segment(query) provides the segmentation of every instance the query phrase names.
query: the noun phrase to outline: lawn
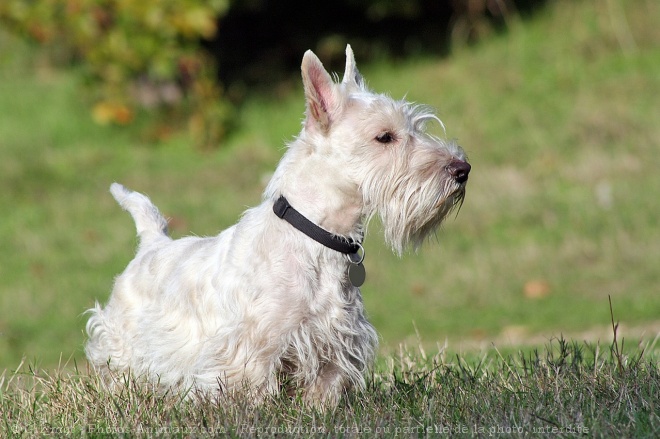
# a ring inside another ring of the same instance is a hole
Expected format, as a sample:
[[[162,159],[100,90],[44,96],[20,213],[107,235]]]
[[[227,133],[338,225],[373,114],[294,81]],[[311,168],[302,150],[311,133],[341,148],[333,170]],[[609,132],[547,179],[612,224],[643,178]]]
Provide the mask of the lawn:
[[[373,89],[433,105],[446,126],[448,138],[456,138],[468,153],[473,167],[465,203],[458,215],[418,252],[398,258],[383,244],[377,222],[371,225],[366,243],[367,282],[362,289],[368,314],[381,335],[383,356],[403,343],[437,351],[440,344],[455,352],[477,352],[494,344],[506,349],[541,347],[559,334],[578,340],[611,342],[609,295],[628,346],[639,343],[657,351],[660,328],[660,199],[655,192],[660,186],[660,111],[657,98],[660,94],[660,5],[652,0],[602,2],[562,2],[563,8],[551,4],[530,20],[511,22],[508,30],[475,46],[456,50],[449,58],[358,64]],[[304,106],[300,85],[280,98],[252,96],[240,111],[237,130],[213,151],[197,151],[185,133],[174,134],[156,143],[143,139],[141,127],[121,128],[94,125],[76,68],[64,71],[51,67],[32,49],[2,33],[0,37],[0,292],[0,368],[16,368],[22,360],[48,368],[61,364],[83,363],[85,309],[108,298],[113,279],[131,259],[135,244],[133,223],[106,191],[113,180],[148,194],[170,219],[173,235],[211,235],[234,223],[246,207],[255,205],[288,140],[298,133]]]

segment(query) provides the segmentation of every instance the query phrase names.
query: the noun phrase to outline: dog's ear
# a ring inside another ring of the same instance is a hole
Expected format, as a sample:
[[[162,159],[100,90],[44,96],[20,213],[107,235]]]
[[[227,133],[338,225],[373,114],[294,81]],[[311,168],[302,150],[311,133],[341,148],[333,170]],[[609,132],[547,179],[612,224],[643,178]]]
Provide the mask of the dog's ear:
[[[327,132],[330,127],[332,120],[333,113],[337,111],[338,101],[332,79],[323,66],[321,62],[318,58],[312,51],[308,50],[304,55],[301,68],[304,88],[307,106],[307,117],[305,123],[308,128],[311,124],[316,125],[323,132]]]
[[[357,69],[353,51],[350,45],[347,45],[346,50],[346,63],[345,70],[342,82],[346,84],[351,82],[357,85],[358,87],[363,88],[364,84],[363,78]]]

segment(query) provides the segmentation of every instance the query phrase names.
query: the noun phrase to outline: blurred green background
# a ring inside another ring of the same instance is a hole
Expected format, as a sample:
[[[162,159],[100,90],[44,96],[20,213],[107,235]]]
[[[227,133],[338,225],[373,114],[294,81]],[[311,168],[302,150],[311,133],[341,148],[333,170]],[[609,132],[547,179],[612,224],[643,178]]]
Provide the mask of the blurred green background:
[[[626,344],[660,350],[660,196],[660,3],[654,0],[554,1],[525,14],[512,8],[503,16],[482,10],[484,22],[464,16],[447,24],[448,37],[443,47],[388,52],[362,36],[355,44],[358,65],[373,90],[435,106],[451,137],[465,147],[473,166],[464,207],[417,253],[398,258],[382,243],[378,223],[372,223],[366,243],[368,280],[362,289],[368,314],[381,335],[383,353],[403,343],[424,345],[428,350],[443,344],[456,351],[477,350],[489,346],[538,346],[561,334],[580,340],[611,342],[609,295]],[[138,63],[108,89],[81,51],[57,51],[60,28],[46,44],[28,43],[13,17],[0,27],[0,369],[17,367],[22,358],[47,367],[83,358],[85,309],[108,298],[114,278],[132,258],[136,242],[133,223],[106,191],[115,180],[149,195],[171,221],[172,235],[212,235],[235,222],[246,207],[256,205],[287,141],[299,132],[304,106],[300,80],[285,73],[250,94],[250,82],[216,83],[202,67],[188,85],[176,69],[143,83]],[[122,86],[138,83],[144,86],[178,84],[184,96],[171,102],[140,106]],[[322,53],[329,66],[346,40],[337,36],[307,47]],[[198,63],[194,46],[207,23],[203,19],[178,56]],[[361,43],[381,55],[368,56]],[[214,14],[225,6],[214,2]]]

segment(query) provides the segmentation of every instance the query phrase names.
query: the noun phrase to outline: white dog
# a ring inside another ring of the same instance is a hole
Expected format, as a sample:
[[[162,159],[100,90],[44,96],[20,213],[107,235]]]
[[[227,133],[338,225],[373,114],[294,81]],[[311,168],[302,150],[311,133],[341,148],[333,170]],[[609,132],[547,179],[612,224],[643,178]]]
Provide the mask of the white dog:
[[[366,224],[375,213],[381,217],[386,239],[399,254],[409,245],[418,246],[462,200],[470,167],[461,148],[425,133],[425,121],[438,120],[428,109],[368,91],[356,67],[352,51],[349,45],[343,82],[335,83],[312,51],[303,57],[302,72],[307,108],[303,131],[289,146],[265,192],[262,204],[245,212],[238,223],[215,237],[172,240],[167,234],[167,222],[147,197],[115,183],[110,191],[122,207],[134,217],[140,242],[136,257],[117,279],[107,307],[95,306],[88,321],[86,354],[95,368],[108,377],[117,372],[130,372],[170,388],[208,392],[240,391],[249,388],[257,399],[268,393],[300,391],[303,399],[318,404],[335,404],[348,387],[364,388],[364,375],[374,360],[378,335],[365,317],[359,286],[364,279],[362,242]]]

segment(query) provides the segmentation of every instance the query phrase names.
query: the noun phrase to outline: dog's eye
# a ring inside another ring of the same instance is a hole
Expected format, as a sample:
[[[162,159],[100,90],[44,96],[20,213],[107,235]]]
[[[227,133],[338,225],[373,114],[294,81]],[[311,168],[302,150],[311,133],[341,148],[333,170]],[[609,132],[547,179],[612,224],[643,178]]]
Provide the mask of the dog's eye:
[[[394,135],[391,132],[387,131],[376,136],[375,140],[379,142],[385,144],[393,142],[395,139]]]

